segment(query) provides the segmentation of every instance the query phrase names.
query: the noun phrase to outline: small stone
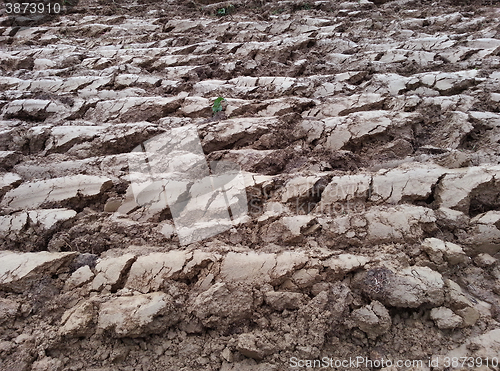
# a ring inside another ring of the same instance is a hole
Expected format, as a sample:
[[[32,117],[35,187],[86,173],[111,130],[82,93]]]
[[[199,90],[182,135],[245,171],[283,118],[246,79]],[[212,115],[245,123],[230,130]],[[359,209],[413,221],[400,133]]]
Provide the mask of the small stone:
[[[234,361],[234,357],[230,349],[226,347],[222,352],[221,355],[222,358],[229,362],[233,362]]]
[[[428,238],[424,240],[422,246],[422,250],[426,252],[431,260],[432,261],[437,264],[442,264],[446,260],[449,264],[454,265],[466,262],[468,258],[461,247],[455,244],[450,242],[446,242],[436,238]]]
[[[449,279],[445,279],[445,283],[447,287],[447,294],[448,300],[452,309],[462,309],[467,307],[471,307],[472,305],[471,301],[465,296],[460,286],[455,282]]]
[[[378,301],[373,301],[371,304],[355,310],[351,314],[351,319],[357,328],[365,332],[370,339],[374,339],[379,336],[387,332],[390,328],[392,323],[390,315],[387,309]]]
[[[435,323],[439,329],[452,329],[457,327],[462,324],[462,318],[454,313],[451,309],[444,307],[439,307],[431,309],[430,317]]]
[[[462,318],[463,322],[463,326],[466,327],[474,326],[477,321],[480,317],[480,312],[476,309],[473,307],[467,307],[462,309],[456,310],[456,313]]]
[[[486,253],[479,253],[474,259],[474,263],[480,267],[484,268],[493,265],[497,262],[497,259]]]

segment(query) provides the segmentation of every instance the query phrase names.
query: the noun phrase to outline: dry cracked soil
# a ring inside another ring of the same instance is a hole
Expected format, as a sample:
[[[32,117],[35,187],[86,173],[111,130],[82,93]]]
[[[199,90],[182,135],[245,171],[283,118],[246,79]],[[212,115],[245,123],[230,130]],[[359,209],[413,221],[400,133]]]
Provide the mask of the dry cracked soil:
[[[59,13],[32,18],[8,14],[6,1],[0,19],[0,370],[5,371],[216,371],[335,369],[340,370],[499,370],[500,346],[500,6],[497,0],[257,1],[79,0]],[[212,112],[216,97],[224,98],[221,107]],[[212,164],[223,164],[219,174]]]

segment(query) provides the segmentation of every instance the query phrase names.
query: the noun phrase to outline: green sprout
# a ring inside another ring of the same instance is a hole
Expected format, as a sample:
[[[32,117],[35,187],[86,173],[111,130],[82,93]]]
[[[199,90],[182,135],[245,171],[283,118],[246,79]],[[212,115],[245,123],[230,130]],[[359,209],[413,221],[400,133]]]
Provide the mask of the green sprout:
[[[234,6],[231,4],[230,4],[226,7],[224,7],[217,9],[217,15],[220,16],[224,16],[228,14],[234,10]]]
[[[218,97],[215,101],[212,107],[212,110],[214,114],[223,110],[222,103],[223,102],[225,101],[225,98],[222,97]]]

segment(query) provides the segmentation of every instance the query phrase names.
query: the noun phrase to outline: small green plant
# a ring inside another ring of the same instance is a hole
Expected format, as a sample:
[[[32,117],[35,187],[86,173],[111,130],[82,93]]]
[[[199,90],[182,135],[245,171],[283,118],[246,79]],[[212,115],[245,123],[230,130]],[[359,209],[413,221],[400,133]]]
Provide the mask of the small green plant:
[[[218,97],[215,101],[212,107],[212,110],[214,114],[223,110],[223,102],[225,102],[225,98],[221,97]]]
[[[231,4],[226,7],[221,8],[217,9],[217,15],[220,16],[224,16],[229,14],[234,11],[234,6]]]

